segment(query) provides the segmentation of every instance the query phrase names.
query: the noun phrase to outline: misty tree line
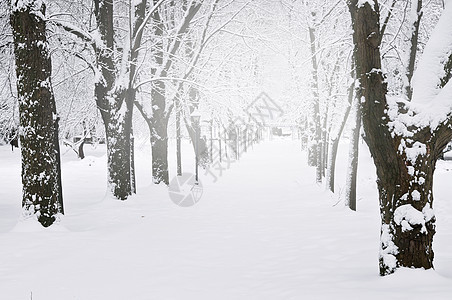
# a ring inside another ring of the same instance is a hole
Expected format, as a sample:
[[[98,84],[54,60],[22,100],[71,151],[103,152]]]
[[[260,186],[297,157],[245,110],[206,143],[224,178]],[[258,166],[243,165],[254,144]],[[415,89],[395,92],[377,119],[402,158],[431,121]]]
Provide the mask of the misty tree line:
[[[440,114],[421,105],[424,100],[447,103],[452,64],[452,43],[447,36],[451,29],[447,21],[452,15],[442,1],[402,0],[325,0],[319,1],[299,0],[262,1],[257,0],[109,1],[51,1],[31,0],[13,0],[3,8],[4,31],[12,33],[2,38],[2,80],[5,84],[0,109],[9,112],[7,121],[15,119],[19,111],[22,154],[23,207],[25,214],[36,215],[43,226],[51,226],[59,213],[64,213],[61,186],[59,135],[62,131],[61,118],[68,124],[81,124],[85,133],[95,126],[100,114],[107,146],[109,189],[115,198],[125,200],[135,192],[133,119],[138,115],[145,121],[151,141],[153,182],[168,184],[168,132],[171,118],[175,119],[180,138],[180,129],[183,123],[191,139],[196,137],[190,114],[201,108],[220,124],[226,124],[228,119],[246,106],[246,101],[268,84],[266,63],[281,56],[287,63],[288,79],[280,93],[288,119],[297,123],[304,134],[303,145],[307,150],[309,164],[316,167],[316,178],[334,192],[335,164],[339,140],[350,121],[350,166],[347,177],[346,203],[356,211],[356,180],[358,148],[362,128],[377,170],[381,218],[380,275],[390,274],[400,267],[433,268],[432,242],[435,231],[432,185],[435,163],[452,137],[450,105],[443,105]],[[56,98],[66,98],[59,111]],[[11,76],[11,66],[15,67],[17,77]],[[421,76],[428,76],[430,80],[424,84]],[[0,126],[7,127],[9,123],[3,119]],[[36,153],[40,153],[42,159],[36,160]]]

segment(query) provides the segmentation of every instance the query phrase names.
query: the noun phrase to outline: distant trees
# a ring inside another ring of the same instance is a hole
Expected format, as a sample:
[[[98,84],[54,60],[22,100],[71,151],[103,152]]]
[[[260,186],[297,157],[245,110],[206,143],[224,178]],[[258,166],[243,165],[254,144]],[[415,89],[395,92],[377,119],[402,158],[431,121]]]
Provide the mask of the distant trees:
[[[327,0],[319,1],[311,1],[307,0],[297,1],[285,0],[284,4],[287,8],[292,25],[290,29],[292,32],[296,28],[298,32],[305,32],[305,37],[300,33],[297,53],[304,51],[303,60],[299,62],[292,58],[294,66],[298,64],[298,69],[310,70],[309,79],[305,80],[305,85],[299,96],[304,103],[300,106],[308,104],[304,111],[300,113],[300,123],[308,125],[303,129],[308,136],[308,164],[316,168],[316,182],[321,183],[326,179],[326,187],[334,193],[335,183],[335,169],[336,157],[341,136],[344,131],[353,100],[355,96],[352,60],[351,36],[347,33],[348,24],[339,17],[348,11],[344,1]],[[296,24],[297,17],[300,24]]]
[[[151,48],[152,55],[154,59],[154,63],[151,67],[151,75],[153,79],[151,87],[151,93],[149,101],[151,105],[145,106],[142,102],[136,101],[136,105],[149,126],[152,152],[152,168],[153,182],[157,184],[161,182],[169,185],[168,156],[168,122],[174,107],[174,99],[168,100],[168,92],[167,81],[179,51],[184,42],[191,23],[202,6],[202,2],[184,0],[177,4],[172,2],[155,11],[152,15],[152,34],[154,38],[154,42]],[[173,31],[173,35],[168,33]],[[172,6],[171,10],[167,7]],[[183,16],[178,18],[179,15]]]
[[[16,87],[16,78],[14,70],[15,67],[14,62],[14,54],[13,39],[10,24],[10,9],[11,9],[9,1],[4,1],[0,3],[0,26],[2,33],[0,36],[0,143],[8,143],[13,136],[17,136],[18,132],[17,131],[19,125],[17,96]]]
[[[56,114],[55,100],[52,89],[51,74],[51,60],[46,35],[45,6],[42,1],[12,1],[11,6],[11,13],[10,20],[13,31],[20,119],[20,136],[22,159],[22,174],[23,194],[22,207],[25,216],[35,216],[43,226],[48,227],[56,221],[58,214],[63,212],[58,132],[58,123],[59,119]]]
[[[393,99],[388,97],[387,82],[381,69],[381,52],[380,6],[377,0],[368,1],[348,0],[348,5],[352,20],[355,60],[357,76],[359,84],[358,93],[361,105],[364,129],[368,145],[376,166],[380,205],[381,223],[380,274],[385,275],[392,273],[399,267],[422,268],[428,269],[433,267],[433,255],[432,243],[435,232],[435,216],[433,210],[433,175],[436,162],[447,142],[452,138],[450,105],[451,101],[450,87],[452,56],[449,50],[452,46],[450,35],[450,21],[452,17],[452,8],[446,8],[425,50],[416,72],[423,79],[413,82],[413,99],[411,103],[402,98]]]

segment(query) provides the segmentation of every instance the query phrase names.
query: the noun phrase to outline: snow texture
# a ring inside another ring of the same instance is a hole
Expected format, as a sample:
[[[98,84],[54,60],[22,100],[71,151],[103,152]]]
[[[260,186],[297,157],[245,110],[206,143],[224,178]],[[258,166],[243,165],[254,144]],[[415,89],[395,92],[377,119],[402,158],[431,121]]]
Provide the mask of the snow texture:
[[[403,231],[408,231],[413,229],[412,226],[418,225],[422,226],[421,232],[426,233],[427,231],[425,223],[429,221],[434,217],[434,213],[432,209],[428,208],[424,208],[422,212],[418,210],[408,203],[404,205],[400,206],[394,211],[394,220],[397,225],[401,225]]]
[[[380,239],[381,243],[380,254],[380,258],[382,259],[385,266],[392,270],[397,267],[397,261],[395,255],[399,254],[398,253],[398,247],[394,244],[392,232],[389,224],[383,224],[381,230],[381,234]]]
[[[444,88],[440,89],[440,79],[444,77],[445,73],[444,66],[452,52],[452,5],[448,4],[445,9],[426,46],[423,54],[419,62],[415,73],[413,77],[413,95],[411,108],[416,114],[411,123],[420,127],[430,126],[433,129],[446,120],[452,109],[452,85],[449,81]]]
[[[375,0],[358,0],[357,7],[360,8],[366,4],[367,2],[373,10],[375,10],[374,1]]]
[[[102,300],[194,299],[198,300],[301,299],[367,299],[449,299],[452,292],[452,205],[449,201],[452,161],[438,161],[435,182],[435,208],[438,218],[435,239],[435,271],[399,269],[395,274],[382,278],[378,275],[378,254],[380,231],[379,205],[374,166],[367,148],[361,143],[358,182],[358,212],[350,212],[337,197],[326,192],[315,183],[315,170],[306,166],[306,154],[299,151],[299,141],[276,139],[256,145],[246,153],[214,183],[212,178],[201,171],[200,176],[204,189],[203,197],[194,207],[180,208],[170,200],[166,187],[151,185],[149,142],[136,141],[137,194],[126,201],[117,201],[105,196],[107,179],[105,145],[100,145],[95,149],[89,145],[85,146],[86,159],[79,161],[72,150],[62,147],[62,171],[66,213],[58,224],[45,229],[32,218],[19,221],[21,193],[20,166],[20,151],[11,152],[9,145],[0,146],[0,179],[2,183],[0,211],[0,298],[9,300],[38,299],[54,300],[69,299]],[[344,191],[348,143],[340,144],[335,189]],[[384,227],[382,239],[386,247],[380,254],[388,265],[394,266],[396,249],[392,243],[388,227]],[[193,172],[193,146],[187,141],[183,144],[184,172]],[[425,221],[433,217],[433,211],[425,208],[422,213]],[[170,169],[175,171],[175,158],[170,156]],[[175,144],[170,141],[169,153],[175,153]]]

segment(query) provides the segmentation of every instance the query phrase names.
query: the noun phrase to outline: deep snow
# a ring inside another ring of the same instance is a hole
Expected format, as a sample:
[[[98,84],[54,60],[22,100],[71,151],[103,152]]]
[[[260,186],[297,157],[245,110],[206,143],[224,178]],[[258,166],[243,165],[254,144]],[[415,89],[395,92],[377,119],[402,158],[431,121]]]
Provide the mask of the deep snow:
[[[256,145],[230,166],[215,183],[200,171],[204,189],[202,199],[193,207],[179,207],[170,200],[166,186],[151,186],[149,149],[147,144],[137,144],[137,176],[138,194],[124,202],[105,197],[106,175],[105,148],[86,146],[88,157],[79,162],[72,151],[63,154],[63,182],[66,214],[59,224],[45,231],[32,220],[19,221],[21,192],[19,151],[12,153],[8,146],[0,146],[0,183],[0,299],[64,300],[69,299],[91,300],[138,299],[319,299],[450,299],[452,291],[452,214],[450,184],[452,180],[452,161],[439,161],[435,181],[435,209],[437,217],[437,231],[434,242],[436,271],[401,269],[393,275],[382,278],[378,276],[378,256],[380,227],[374,167],[366,149],[362,144],[359,169],[358,212],[353,212],[344,207],[343,196],[347,161],[346,154],[338,156],[336,195],[331,195],[315,183],[315,170],[306,166],[306,154],[300,151],[298,141],[276,139]],[[193,168],[189,145],[185,145],[184,172],[191,172]],[[344,144],[341,153],[347,153],[348,145]],[[171,171],[176,170],[172,160]]]

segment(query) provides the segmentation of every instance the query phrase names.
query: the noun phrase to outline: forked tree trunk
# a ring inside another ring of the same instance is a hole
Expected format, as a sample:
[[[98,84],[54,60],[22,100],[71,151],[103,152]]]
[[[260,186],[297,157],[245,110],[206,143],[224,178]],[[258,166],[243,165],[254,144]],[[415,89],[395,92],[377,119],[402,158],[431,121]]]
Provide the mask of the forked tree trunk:
[[[43,17],[45,13],[45,5],[40,1],[33,1],[21,2],[15,1],[11,6],[10,22],[13,30],[14,48],[16,63],[17,85],[19,102],[20,124],[20,135],[22,162],[22,177],[23,193],[22,204],[24,216],[36,216],[39,222],[45,227],[52,225],[55,221],[58,213],[63,213],[61,178],[58,137],[58,119],[56,115],[56,106],[51,81],[51,61],[48,43],[46,37],[46,23]]]
[[[354,94],[354,79],[353,82],[349,88],[348,93],[348,100],[349,104],[347,107],[339,127],[337,134],[331,139],[328,163],[327,174],[327,187],[330,191],[334,193],[335,189],[335,171],[336,161],[339,144],[340,139],[343,131],[345,127],[350,112]]]
[[[108,186],[114,197],[121,200],[125,200],[132,194],[134,181],[131,162],[133,157],[131,141],[132,126],[133,103],[135,96],[135,92],[130,86],[121,86],[123,79],[131,79],[129,78],[119,78],[116,70],[114,52],[114,36],[113,19],[114,5],[112,1],[98,0],[94,0],[94,12],[102,45],[101,47],[95,47],[97,59],[97,67],[99,72],[102,76],[95,83],[95,93],[96,103],[100,111],[103,121],[106,135],[107,153]],[[134,73],[134,65],[132,64],[130,71],[132,78]],[[137,57],[131,57],[132,62]],[[129,59],[129,53],[124,53],[128,57]],[[133,26],[135,31],[137,26]],[[138,46],[133,45],[135,49]]]
[[[390,131],[388,123],[390,119],[387,114],[386,84],[385,79],[381,71],[379,9],[377,0],[360,3],[356,0],[348,0],[354,33],[353,37],[355,48],[355,60],[357,75],[360,85],[358,96],[361,104],[363,124],[367,143],[376,167],[380,206],[381,224],[380,275],[386,275],[392,273],[399,267],[420,268],[429,269],[433,267],[433,256],[432,243],[435,232],[435,219],[432,208],[433,204],[432,182],[436,160],[452,135],[447,123],[436,128],[433,133],[429,126],[422,129],[414,128],[408,128],[412,135],[408,139]],[[400,113],[404,113],[405,107],[401,107]]]

